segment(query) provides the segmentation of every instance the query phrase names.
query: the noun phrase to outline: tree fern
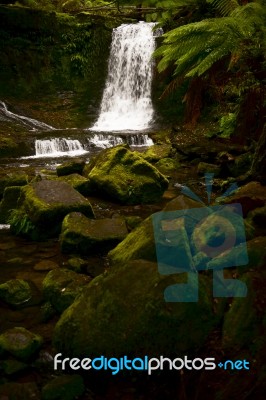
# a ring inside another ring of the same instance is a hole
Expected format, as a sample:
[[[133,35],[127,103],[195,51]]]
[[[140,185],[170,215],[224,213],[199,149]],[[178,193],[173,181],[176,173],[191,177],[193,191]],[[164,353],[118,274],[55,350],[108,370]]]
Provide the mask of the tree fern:
[[[174,76],[183,75],[186,77],[194,77],[203,75],[219,60],[228,55],[236,56],[235,54],[246,50],[245,43],[250,43],[254,46],[258,45],[256,38],[259,34],[265,36],[265,9],[262,2],[251,3],[244,6],[236,6],[235,1],[229,0],[214,0],[212,4],[220,3],[220,10],[227,12],[232,9],[229,16],[220,17],[189,24],[175,29],[165,34],[163,45],[156,50],[154,54],[155,57],[162,57],[157,67],[160,72],[169,67],[169,65],[175,65]]]

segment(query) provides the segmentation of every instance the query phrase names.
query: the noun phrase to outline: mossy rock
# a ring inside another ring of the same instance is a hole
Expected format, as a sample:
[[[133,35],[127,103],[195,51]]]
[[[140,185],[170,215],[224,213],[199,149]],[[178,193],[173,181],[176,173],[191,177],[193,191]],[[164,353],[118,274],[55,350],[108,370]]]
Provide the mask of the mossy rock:
[[[60,176],[58,179],[65,182],[69,184],[82,195],[85,196],[89,195],[91,191],[90,186],[90,181],[83,176],[82,176],[77,173],[73,173],[65,176]]]
[[[179,164],[177,161],[171,158],[162,158],[162,159],[158,161],[155,165],[156,167],[161,173],[166,174],[176,171],[180,165]]]
[[[144,220],[141,217],[137,216],[127,216],[129,217],[125,217],[126,224],[129,231],[131,231],[141,224],[141,222]]]
[[[64,376],[59,376],[53,379],[45,385],[42,389],[42,400],[74,400],[81,396],[85,390],[85,388],[82,377],[78,375],[62,375]]]
[[[251,270],[256,271],[261,271],[262,273],[266,273],[265,269],[266,261],[266,237],[264,236],[260,236],[262,237],[257,237],[247,242],[248,260],[248,264],[244,265],[240,265],[236,268],[240,274]]]
[[[124,218],[108,218],[96,220],[87,218],[80,213],[71,213],[64,217],[60,238],[61,249],[63,253],[68,253],[72,254],[76,253],[81,254],[89,254],[94,251],[94,252],[100,249],[110,249],[126,237],[128,232]]]
[[[128,354],[139,357],[145,355],[158,356],[162,354],[186,354],[190,351],[201,348],[218,320],[212,309],[212,301],[211,284],[206,277],[201,276],[199,286],[199,302],[189,303],[178,302],[166,303],[164,299],[164,289],[170,285],[186,282],[186,274],[179,274],[165,277],[159,274],[156,263],[141,260],[137,260],[117,269],[116,268],[94,279],[88,286],[80,297],[64,312],[55,328],[54,335],[54,344],[57,350],[69,356],[97,356],[102,353],[106,356],[116,357]]]
[[[164,158],[168,158],[172,156],[174,154],[174,150],[170,144],[162,144],[158,145],[154,145],[150,147],[143,153],[141,155],[144,159],[151,163],[155,163]]]
[[[255,352],[259,351],[262,340],[265,347],[265,326],[263,326],[263,321],[266,321],[265,306],[264,306],[266,299],[265,295],[266,275],[262,275],[260,272],[254,271],[243,275],[241,279],[247,286],[247,296],[242,298],[240,297],[234,299],[229,310],[225,315],[224,319],[223,330],[222,346],[224,350],[229,351],[227,350],[237,351],[242,348],[248,348]]]
[[[5,188],[11,186],[23,186],[28,184],[28,175],[23,172],[22,173],[16,172],[12,173],[9,173],[1,176],[0,179],[0,197],[2,197],[4,193]]]
[[[197,170],[198,174],[202,175],[206,173],[213,173],[217,176],[219,175],[221,171],[221,167],[217,165],[204,162],[199,162]]]
[[[86,285],[90,282],[91,278],[85,275],[78,274],[74,272],[67,269],[60,268],[51,271],[47,274],[43,282],[43,293],[46,300],[49,301],[56,310],[59,313],[63,312],[66,308],[70,306],[78,295],[79,295]]]
[[[152,203],[159,200],[168,186],[168,182],[165,176],[160,173],[156,168],[146,161],[139,155],[131,151],[125,146],[118,146],[113,148],[104,150],[84,169],[84,173],[87,174],[91,184],[92,193],[99,194],[124,204],[132,204]]]
[[[152,261],[157,261],[152,217],[148,217],[130,233],[129,233],[127,237],[112,250],[107,254],[111,264],[120,264],[122,265],[130,260],[139,259],[144,259]],[[163,211],[188,210],[186,209],[197,208],[204,206],[202,204],[191,199],[183,195],[181,195],[170,201],[166,206]]]
[[[21,192],[21,187],[19,186],[10,186],[5,188],[2,201],[0,203],[0,223],[4,224],[7,223],[10,215],[11,211],[17,207],[18,202]]]
[[[6,375],[13,375],[18,373],[26,369],[28,366],[27,364],[17,360],[13,359],[8,359],[1,362],[0,363],[0,370]],[[1,394],[1,390],[0,392]]]
[[[252,181],[243,186],[239,188],[231,195],[228,197],[215,199],[225,204],[236,203],[240,203],[242,207],[244,217],[246,217],[250,211],[252,211],[258,208],[266,206],[266,187],[262,185],[258,182]]]
[[[260,207],[255,209],[248,214],[247,218],[254,224],[260,228],[262,228],[266,229],[266,206],[262,207]]]
[[[7,352],[22,361],[26,361],[32,358],[40,348],[43,342],[42,337],[38,335],[33,333],[22,327],[16,327],[6,331],[0,335],[0,350]]]
[[[26,281],[19,279],[12,279],[0,285],[0,299],[7,303],[8,304],[14,306],[19,306],[24,304],[30,300],[32,296],[31,289],[29,285]]]
[[[85,272],[86,269],[88,265],[88,261],[82,258],[78,257],[71,257],[67,262],[66,266],[65,267],[77,273],[80,273]]]
[[[50,180],[44,180],[25,186],[22,190],[20,202],[21,217],[19,213],[15,221],[11,221],[11,226],[19,223],[20,218],[28,218],[30,224],[39,231],[39,237],[42,233],[45,237],[50,237],[54,236],[60,232],[62,221],[67,214],[73,211],[80,211],[85,215],[93,218],[94,214],[91,206],[88,200],[75,190],[71,186],[65,182]]]
[[[57,166],[56,170],[58,177],[73,174],[82,174],[85,165],[85,161],[80,159],[76,159],[69,161]]]
[[[245,153],[235,158],[234,162],[230,167],[230,164],[228,164],[229,171],[230,171],[233,177],[237,177],[242,175],[249,171],[252,161],[252,155],[249,153]]]

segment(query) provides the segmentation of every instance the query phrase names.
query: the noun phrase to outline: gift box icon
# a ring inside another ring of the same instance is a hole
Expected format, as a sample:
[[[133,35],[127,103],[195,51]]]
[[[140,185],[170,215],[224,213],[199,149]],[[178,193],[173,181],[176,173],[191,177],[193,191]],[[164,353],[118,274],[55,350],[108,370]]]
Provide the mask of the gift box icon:
[[[245,297],[247,293],[246,284],[236,279],[224,279],[224,269],[248,264],[248,258],[244,223],[241,204],[237,203],[222,205],[205,206],[201,200],[185,186],[183,193],[201,202],[203,207],[171,211],[164,211],[156,213],[152,216],[157,257],[158,269],[160,274],[165,275],[187,273],[187,283],[171,285],[166,288],[164,294],[165,302],[198,302],[198,271],[207,270],[213,270],[213,297]],[[207,174],[205,178],[209,201],[211,193],[212,174]],[[233,186],[230,190],[225,193],[225,197],[237,187]]]

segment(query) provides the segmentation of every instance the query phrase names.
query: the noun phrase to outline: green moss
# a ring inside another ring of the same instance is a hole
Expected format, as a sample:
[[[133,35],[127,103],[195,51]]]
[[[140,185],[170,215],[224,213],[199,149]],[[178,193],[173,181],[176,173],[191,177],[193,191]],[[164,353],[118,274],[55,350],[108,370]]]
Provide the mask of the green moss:
[[[168,184],[167,179],[154,167],[137,154],[131,151],[125,146],[117,146],[117,147],[102,151],[99,156],[95,158],[85,170],[85,172],[90,180],[91,188],[95,190],[95,193],[99,193],[107,196],[124,204],[128,204],[151,203],[157,201],[162,195]]]
[[[0,285],[0,299],[2,300],[8,304],[15,306],[21,305],[30,300],[32,295],[31,290],[29,285],[26,281],[19,279],[12,279]]]
[[[31,332],[24,328],[20,327],[16,327],[9,330],[0,335],[0,349],[1,349],[9,353],[15,357],[24,361],[26,361],[32,357],[39,349],[43,343],[43,339],[38,335]]]
[[[54,343],[57,349],[69,355],[81,356],[86,354],[95,355],[103,354],[111,357],[127,354],[139,356],[144,355],[177,354],[181,355],[193,349],[201,347],[216,322],[216,318],[212,311],[211,291],[207,278],[200,277],[200,299],[198,303],[165,303],[163,296],[164,290],[168,285],[184,282],[184,275],[180,274],[174,277],[166,277],[160,276],[157,270],[157,264],[141,260],[137,260],[120,268],[94,279],[81,296],[64,313],[55,328]]]

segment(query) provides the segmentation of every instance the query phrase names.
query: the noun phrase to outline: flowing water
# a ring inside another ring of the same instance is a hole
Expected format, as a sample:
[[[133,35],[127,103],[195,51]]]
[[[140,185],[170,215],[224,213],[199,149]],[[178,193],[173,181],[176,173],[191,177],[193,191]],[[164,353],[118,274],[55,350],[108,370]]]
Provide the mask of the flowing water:
[[[16,114],[12,112],[7,108],[6,104],[2,101],[0,101],[0,120],[11,122],[16,122],[25,126],[34,131],[36,130],[40,131],[40,130],[44,131],[55,130],[55,128],[43,122],[22,115]]]
[[[153,31],[156,24],[152,23],[139,22],[138,24],[124,24],[113,30],[112,42],[108,68],[108,76],[102,99],[99,117],[94,126],[89,129],[96,131],[142,130],[148,128],[152,122],[154,115],[151,97],[151,91],[153,64],[151,57],[156,45],[155,41],[156,33]]]

